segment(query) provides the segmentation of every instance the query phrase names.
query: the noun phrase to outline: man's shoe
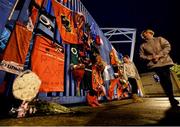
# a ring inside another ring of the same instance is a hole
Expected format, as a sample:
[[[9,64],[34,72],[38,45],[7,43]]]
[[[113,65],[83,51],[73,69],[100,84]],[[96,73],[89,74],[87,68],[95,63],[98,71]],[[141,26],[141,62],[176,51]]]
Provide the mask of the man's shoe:
[[[170,99],[170,103],[172,107],[177,107],[179,103],[179,101],[175,99],[171,100]]]

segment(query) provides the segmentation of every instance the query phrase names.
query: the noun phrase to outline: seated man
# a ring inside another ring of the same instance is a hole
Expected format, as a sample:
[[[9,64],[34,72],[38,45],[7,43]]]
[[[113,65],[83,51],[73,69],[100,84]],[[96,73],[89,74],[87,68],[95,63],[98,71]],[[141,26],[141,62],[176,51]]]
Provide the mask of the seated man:
[[[138,88],[137,79],[140,79],[140,77],[136,68],[136,67],[133,62],[132,63],[128,55],[124,55],[123,57],[124,67],[124,76],[126,80],[128,80],[132,88],[132,97],[134,102],[143,102],[143,100],[139,97],[138,96]]]

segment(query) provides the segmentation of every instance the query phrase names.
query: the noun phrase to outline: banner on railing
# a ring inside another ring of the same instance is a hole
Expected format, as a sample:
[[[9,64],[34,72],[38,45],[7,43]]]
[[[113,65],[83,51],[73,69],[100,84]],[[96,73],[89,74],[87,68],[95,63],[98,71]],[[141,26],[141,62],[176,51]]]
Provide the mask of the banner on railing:
[[[82,43],[80,35],[82,35],[80,30],[82,30],[82,27],[85,21],[85,20],[84,16],[78,13],[76,13],[71,10],[55,0],[52,0],[52,6],[54,11],[54,15],[55,15],[58,28],[59,32],[64,43],[71,44],[80,44]]]
[[[31,63],[32,71],[36,73],[40,78],[42,82],[41,84],[40,91],[41,92],[51,92],[64,91],[64,55],[63,48],[58,45],[45,37],[41,36],[36,36],[35,40],[35,44],[33,50],[31,59]]]

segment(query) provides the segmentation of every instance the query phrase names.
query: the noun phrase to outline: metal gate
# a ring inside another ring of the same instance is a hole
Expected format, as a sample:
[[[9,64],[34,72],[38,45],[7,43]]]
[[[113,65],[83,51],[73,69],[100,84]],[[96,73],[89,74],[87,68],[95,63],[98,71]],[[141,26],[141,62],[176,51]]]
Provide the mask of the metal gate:
[[[113,45],[117,52],[129,55],[132,61],[133,59],[135,46],[136,34],[136,29],[132,28],[101,28],[104,33],[104,35],[108,38],[109,42]]]

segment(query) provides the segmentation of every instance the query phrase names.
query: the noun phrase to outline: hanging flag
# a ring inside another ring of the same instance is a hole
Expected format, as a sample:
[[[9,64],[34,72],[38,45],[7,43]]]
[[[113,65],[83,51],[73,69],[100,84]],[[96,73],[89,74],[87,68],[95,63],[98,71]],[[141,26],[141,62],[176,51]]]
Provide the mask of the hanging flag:
[[[77,35],[79,43],[83,43],[82,39],[83,39],[84,32],[83,29],[85,25],[85,18],[83,14],[77,12],[73,12],[73,16],[74,20],[73,18],[74,22],[74,26],[76,30],[77,28]]]
[[[82,21],[81,18],[77,18],[78,16],[81,17],[83,17],[78,13],[74,13],[73,11],[66,7],[61,4],[55,0],[52,0],[52,6],[54,11],[54,15],[55,15],[58,28],[59,32],[64,43],[71,44],[78,44],[83,43],[80,40],[78,33],[80,33],[78,29],[79,27],[80,29],[82,24],[81,21]],[[74,21],[74,17],[73,16],[77,17],[75,18],[76,19],[75,21],[80,21],[75,23]],[[75,26],[78,25],[77,27]]]
[[[31,17],[30,15],[32,22],[32,24],[35,25],[36,20],[38,16],[38,9],[34,7],[33,7],[31,11]]]
[[[118,65],[119,64],[119,60],[114,48],[112,48],[112,50],[110,52],[110,59],[111,65]]]
[[[98,70],[96,65],[93,65],[92,68],[92,87],[95,91],[98,87],[98,86],[103,84],[103,80],[101,76],[99,71]]]
[[[30,16],[32,21],[32,23],[34,26],[38,16],[38,12],[39,10],[37,9],[41,8],[43,1],[44,0],[36,0],[34,1],[35,3],[32,2],[31,4],[33,5],[31,5],[32,7]]]
[[[35,0],[35,3],[40,7],[41,7],[44,0]]]
[[[74,65],[78,64],[79,63],[78,60],[78,56],[79,52],[78,49],[78,45],[71,45],[71,56],[70,63]]]
[[[68,1],[69,0],[63,0],[63,4],[66,4]]]
[[[39,33],[43,35],[52,40],[56,39],[55,38],[55,29],[54,31],[55,27],[55,18],[52,16],[48,14],[46,13],[48,12],[41,11],[41,14],[39,15],[39,19],[36,30],[36,33]]]
[[[26,56],[28,52],[29,47],[31,38],[32,36],[32,31],[29,31],[26,26],[22,25],[22,24],[17,22],[15,28],[12,33],[10,37],[9,41],[6,48],[5,49],[2,57],[2,61],[0,63],[0,70],[3,70],[11,73],[18,74],[22,71],[23,71],[23,67],[25,62]]]
[[[98,101],[97,92],[93,90],[92,90],[88,91],[88,92],[86,97],[88,105],[92,107],[97,107],[101,105]]]
[[[52,43],[52,41],[42,36],[36,36],[35,40],[35,44],[32,53],[31,63],[32,71],[36,73],[40,78],[42,82],[40,88],[40,92],[55,92],[64,91],[64,55],[62,47],[54,43]]]
[[[101,44],[103,44],[103,42],[99,35],[96,35],[95,42],[99,47]]]
[[[114,94],[114,90],[116,86],[117,85],[118,85],[117,90],[118,95],[120,96],[121,94],[120,95],[121,91],[121,88],[120,90],[121,86],[121,85],[119,81],[119,78],[115,78],[117,79],[111,79],[110,81],[110,85],[108,91],[108,95],[111,101],[113,98]]]

